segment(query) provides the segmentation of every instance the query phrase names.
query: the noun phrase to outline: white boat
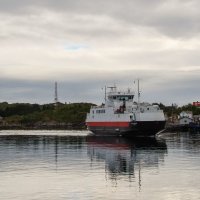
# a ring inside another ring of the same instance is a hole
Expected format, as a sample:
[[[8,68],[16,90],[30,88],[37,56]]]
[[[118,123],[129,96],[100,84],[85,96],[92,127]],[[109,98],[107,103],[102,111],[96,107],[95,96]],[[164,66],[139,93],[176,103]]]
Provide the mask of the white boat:
[[[95,106],[91,107],[90,111],[87,115],[86,120],[86,124],[88,129],[95,134],[100,135],[110,135],[143,136],[149,136],[154,135],[158,132],[164,129],[166,121],[164,115],[163,110],[160,109],[158,105],[154,105],[147,103],[143,102],[143,103],[140,102],[139,81],[138,82],[138,94],[137,103],[134,99],[134,92],[129,89],[126,91],[118,91],[116,86],[110,88],[109,86],[110,90],[107,94],[105,91],[105,103],[99,106]]]

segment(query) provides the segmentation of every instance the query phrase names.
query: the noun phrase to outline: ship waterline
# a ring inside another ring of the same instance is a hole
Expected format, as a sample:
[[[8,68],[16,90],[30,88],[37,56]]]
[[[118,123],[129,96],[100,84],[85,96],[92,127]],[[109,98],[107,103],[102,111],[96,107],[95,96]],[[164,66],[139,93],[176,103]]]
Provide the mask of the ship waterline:
[[[98,135],[110,135],[133,136],[149,136],[154,135],[160,131],[160,130],[164,129],[165,125],[165,121],[161,121],[149,122],[150,121],[145,122],[139,121],[141,122],[88,122],[87,125],[88,126],[90,131]]]

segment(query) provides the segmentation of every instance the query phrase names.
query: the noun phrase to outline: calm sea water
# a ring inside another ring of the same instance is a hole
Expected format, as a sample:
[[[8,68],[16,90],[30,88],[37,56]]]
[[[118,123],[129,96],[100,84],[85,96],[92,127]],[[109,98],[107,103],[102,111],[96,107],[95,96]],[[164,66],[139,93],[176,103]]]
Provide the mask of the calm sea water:
[[[129,139],[109,137],[104,138],[100,137],[88,136],[88,132],[81,131],[0,131],[0,200],[66,200],[70,199],[75,200],[79,199],[83,200],[94,199],[100,200],[115,199],[166,200],[195,200],[200,199],[200,133],[184,133],[174,134],[170,133],[163,135],[157,139]]]

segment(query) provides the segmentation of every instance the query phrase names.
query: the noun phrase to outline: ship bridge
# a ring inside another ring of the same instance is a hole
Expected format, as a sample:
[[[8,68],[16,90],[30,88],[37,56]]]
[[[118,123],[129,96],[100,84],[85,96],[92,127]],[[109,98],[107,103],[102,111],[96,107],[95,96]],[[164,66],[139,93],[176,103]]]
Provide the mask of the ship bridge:
[[[125,91],[121,92],[123,91],[117,91],[117,88],[115,87],[108,87],[111,89],[110,92],[107,93],[108,100],[113,101],[133,101],[134,96],[134,92],[129,89],[128,90],[124,92]]]

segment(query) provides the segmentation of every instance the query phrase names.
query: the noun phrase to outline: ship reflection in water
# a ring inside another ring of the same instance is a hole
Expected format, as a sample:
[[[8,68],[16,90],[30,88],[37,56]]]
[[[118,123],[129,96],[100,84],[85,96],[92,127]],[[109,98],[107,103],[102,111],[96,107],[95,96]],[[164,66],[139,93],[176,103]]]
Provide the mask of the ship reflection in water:
[[[99,137],[91,136],[86,139],[88,146],[88,154],[91,160],[91,163],[99,161],[105,161],[105,169],[107,176],[113,180],[121,179],[123,177],[127,178],[131,183],[138,176],[139,186],[141,186],[141,172],[143,168],[158,168],[160,163],[164,162],[164,158],[167,153],[167,146],[165,142],[161,140],[157,140],[156,138],[134,138],[130,139],[119,137]]]
[[[87,136],[88,132],[77,132],[41,131],[0,131],[0,200],[10,199],[21,200],[30,200],[35,199],[39,200],[48,199],[64,200],[68,199],[77,200],[95,199],[100,200],[105,199],[114,199],[119,200],[126,199],[136,199],[147,200],[151,199],[160,200],[182,199],[184,200],[189,199],[193,200],[200,199],[200,181],[197,175],[200,170],[200,134],[182,133],[179,134],[171,133],[163,135],[164,140],[152,138],[136,138],[128,139],[121,137],[107,137]]]

